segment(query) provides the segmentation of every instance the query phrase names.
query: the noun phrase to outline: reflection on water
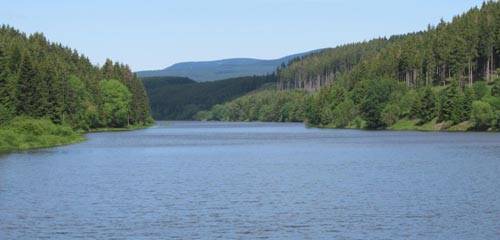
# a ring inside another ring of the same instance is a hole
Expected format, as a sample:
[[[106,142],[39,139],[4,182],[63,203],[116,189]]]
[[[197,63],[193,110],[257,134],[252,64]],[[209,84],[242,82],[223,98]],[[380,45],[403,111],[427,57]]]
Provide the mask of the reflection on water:
[[[500,133],[437,133],[308,129],[299,124],[176,122],[169,126],[160,126],[138,131],[88,134],[89,140],[80,144],[55,148],[29,151],[0,156],[0,239],[57,239],[80,238],[103,239],[214,239],[251,239],[260,238],[283,239],[498,239],[500,232]]]

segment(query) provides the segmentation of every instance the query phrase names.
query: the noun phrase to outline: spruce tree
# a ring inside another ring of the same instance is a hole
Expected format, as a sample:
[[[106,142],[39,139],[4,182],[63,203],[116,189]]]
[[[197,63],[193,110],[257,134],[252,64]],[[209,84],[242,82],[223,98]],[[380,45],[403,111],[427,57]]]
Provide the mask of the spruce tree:
[[[451,120],[455,105],[456,105],[456,101],[458,94],[458,86],[454,80],[451,85],[446,89],[445,98],[442,106],[441,113],[441,120],[446,121]]]
[[[4,108],[4,111],[7,111],[11,112],[15,107],[15,83],[9,69],[9,59],[7,55],[6,50],[3,44],[0,44],[0,104],[2,104]]]
[[[435,116],[436,102],[435,96],[430,87],[426,87],[423,93],[419,100],[417,115],[423,122],[427,122],[431,121],[434,117]]]
[[[19,71],[18,76],[17,93],[17,114],[21,115],[25,115],[32,116],[36,110],[37,104],[36,104],[38,96],[37,95],[37,89],[35,85],[36,80],[36,73],[32,64],[31,58],[27,50],[23,55],[21,62]]]
[[[474,90],[473,90],[472,86],[467,86],[464,91],[464,95],[463,112],[464,116],[463,117],[463,121],[468,120],[470,119],[471,115],[472,104],[474,100],[475,96]]]

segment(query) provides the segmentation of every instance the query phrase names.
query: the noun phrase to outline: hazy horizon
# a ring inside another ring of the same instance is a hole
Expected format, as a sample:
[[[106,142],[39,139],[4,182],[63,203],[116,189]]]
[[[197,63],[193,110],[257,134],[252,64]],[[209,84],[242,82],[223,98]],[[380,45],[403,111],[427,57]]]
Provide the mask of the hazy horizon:
[[[8,25],[27,33],[41,32],[52,42],[57,42],[77,50],[87,56],[95,64],[102,65],[107,57],[128,64],[135,71],[162,69],[176,63],[188,61],[205,61],[235,58],[276,59],[288,55],[396,34],[425,30],[428,24],[436,25],[442,17],[446,22],[473,7],[482,4],[482,0],[464,1],[449,0],[437,2],[412,0],[403,2],[391,0],[354,2],[342,0],[303,0],[289,1],[279,0],[265,1],[261,0],[250,2],[219,0],[209,2],[192,0],[162,2],[157,0],[144,3],[135,0],[129,1],[114,1],[100,2],[95,0],[82,2],[64,2],[54,1],[9,1],[2,3],[0,14],[3,18],[0,23]]]

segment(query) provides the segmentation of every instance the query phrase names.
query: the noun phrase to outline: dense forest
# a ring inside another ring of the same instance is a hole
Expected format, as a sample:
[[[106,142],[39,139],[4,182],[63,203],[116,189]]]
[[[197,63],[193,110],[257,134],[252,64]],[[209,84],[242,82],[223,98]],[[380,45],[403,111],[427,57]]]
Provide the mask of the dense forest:
[[[53,135],[60,133],[64,135],[72,135],[72,129],[87,131],[98,128],[118,128],[133,125],[146,125],[152,123],[148,98],[141,82],[133,73],[128,66],[107,60],[102,67],[94,66],[86,57],[71,49],[60,44],[49,42],[41,33],[36,33],[29,36],[9,26],[2,25],[0,29],[0,128],[1,132],[0,147],[7,145],[14,145],[18,147],[31,139],[36,135],[48,134]],[[26,139],[15,139],[15,136],[26,136]],[[60,144],[65,141],[54,140],[54,144]],[[41,146],[52,145],[48,143]]]
[[[360,79],[373,79],[380,78],[396,80],[400,82],[405,82],[409,87],[416,88],[424,86],[441,85],[445,86],[454,79],[462,86],[481,80],[491,81],[497,69],[500,65],[499,58],[500,43],[499,39],[500,17],[500,10],[499,3],[494,1],[484,2],[480,9],[476,7],[461,15],[454,17],[451,22],[442,21],[436,26],[429,25],[426,31],[404,35],[397,35],[387,39],[383,38],[361,43],[349,44],[308,56],[292,63],[280,70],[280,84],[285,86],[289,85],[295,88],[305,88],[303,84],[295,84],[296,81],[306,82],[326,78],[331,75],[332,81],[342,78],[352,82],[350,88]]]
[[[199,111],[209,110],[213,105],[223,103],[234,99],[255,90],[265,88],[276,88],[276,75],[244,77],[230,79],[199,83],[187,78],[177,77],[160,77],[144,78],[143,82],[149,97],[153,115],[154,118],[160,120],[192,120]]]
[[[498,129],[500,125],[500,82],[497,69],[500,65],[500,3],[488,0],[481,8],[473,8],[466,13],[456,17],[450,22],[441,21],[437,26],[429,26],[426,31],[342,46],[298,59],[278,69],[279,80],[278,91],[255,93],[222,105],[214,106],[211,111],[199,113],[199,119],[247,121],[256,119],[266,121],[304,121],[313,126],[366,128],[371,129],[410,129],[437,130]],[[270,109],[274,110],[273,114],[263,114]],[[274,99],[268,101],[261,99]]]

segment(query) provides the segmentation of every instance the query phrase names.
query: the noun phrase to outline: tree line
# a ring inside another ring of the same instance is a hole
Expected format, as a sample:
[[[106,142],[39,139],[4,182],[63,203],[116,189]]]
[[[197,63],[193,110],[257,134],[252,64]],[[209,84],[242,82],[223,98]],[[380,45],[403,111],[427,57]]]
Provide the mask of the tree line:
[[[69,125],[76,129],[88,130],[103,127],[124,127],[128,125],[137,125],[148,124],[152,122],[148,98],[142,83],[135,75],[128,66],[108,59],[102,67],[92,65],[88,58],[74,50],[57,43],[49,42],[43,34],[37,33],[27,35],[9,26],[3,25],[0,29],[0,125],[8,122],[16,116],[23,116],[37,119],[41,118],[50,119],[53,123]]]

